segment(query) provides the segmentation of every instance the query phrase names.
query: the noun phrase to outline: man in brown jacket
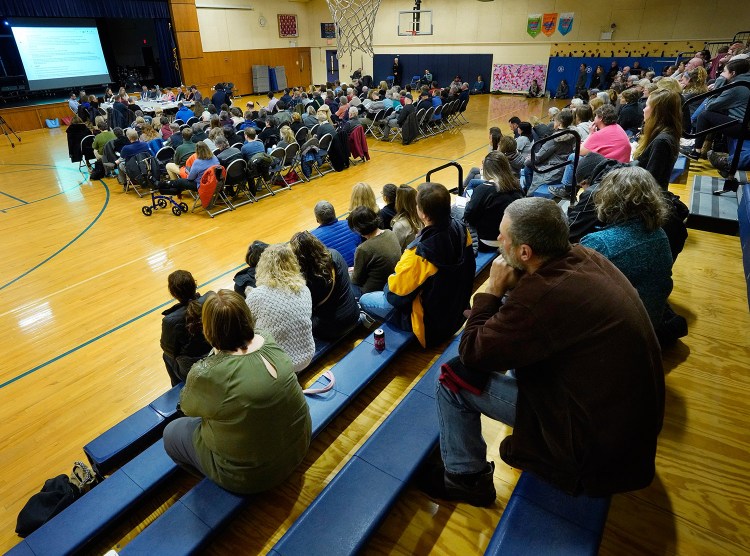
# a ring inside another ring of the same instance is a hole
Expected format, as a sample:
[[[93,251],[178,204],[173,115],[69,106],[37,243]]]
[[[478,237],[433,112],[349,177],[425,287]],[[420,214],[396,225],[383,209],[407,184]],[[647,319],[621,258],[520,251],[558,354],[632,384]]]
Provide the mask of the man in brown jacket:
[[[491,505],[496,498],[492,477],[494,466],[486,461],[486,445],[481,435],[481,413],[515,427],[512,434],[503,440],[499,455],[511,466],[533,472],[568,493],[600,496],[647,487],[654,477],[657,436],[663,423],[664,383],[660,349],[646,310],[627,278],[604,257],[586,247],[569,245],[566,219],[554,201],[538,198],[518,199],[506,209],[498,237],[503,255],[494,261],[486,293],[477,295],[460,343],[460,356],[443,366],[436,396],[441,427],[440,443],[443,466],[423,475],[423,489],[435,497],[466,501],[477,506]]]

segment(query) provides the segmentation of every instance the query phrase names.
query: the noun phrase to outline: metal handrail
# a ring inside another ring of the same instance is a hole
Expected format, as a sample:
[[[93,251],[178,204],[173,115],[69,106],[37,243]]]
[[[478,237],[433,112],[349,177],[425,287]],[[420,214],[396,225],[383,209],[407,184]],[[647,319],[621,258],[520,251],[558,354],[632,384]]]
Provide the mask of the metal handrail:
[[[736,191],[738,185],[735,177],[739,164],[741,154],[742,146],[746,137],[750,139],[750,97],[749,95],[744,117],[741,123],[743,132],[737,139],[737,143],[733,157],[730,166],[729,177],[725,182],[723,190],[714,193],[718,194],[731,191]],[[682,108],[684,112],[691,105],[713,97],[717,97],[725,91],[737,87],[744,87],[750,90],[750,82],[742,81],[736,81],[703,94],[697,95],[683,102]],[[683,130],[683,137],[690,138],[696,138],[717,131],[723,130],[736,124],[740,120],[733,120],[696,133],[690,133]]]
[[[458,172],[458,186],[457,190],[459,196],[463,195],[463,170],[461,166],[453,160],[447,163],[432,169],[428,171],[425,178],[427,182],[431,182],[431,177],[433,174],[438,172],[449,167],[453,167],[457,168]]]

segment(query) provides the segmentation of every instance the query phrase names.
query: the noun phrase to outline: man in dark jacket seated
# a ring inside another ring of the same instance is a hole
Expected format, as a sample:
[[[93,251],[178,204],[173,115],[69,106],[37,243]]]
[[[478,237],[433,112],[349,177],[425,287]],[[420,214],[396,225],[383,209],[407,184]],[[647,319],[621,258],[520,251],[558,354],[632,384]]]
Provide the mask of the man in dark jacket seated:
[[[421,473],[422,488],[433,497],[465,501],[480,507],[494,504],[493,463],[487,461],[487,447],[482,437],[480,414],[513,426],[513,433],[501,442],[500,455],[510,466],[532,472],[570,495],[603,496],[647,487],[654,479],[656,446],[664,415],[664,378],[659,345],[648,315],[636,291],[625,276],[601,254],[579,245],[569,245],[567,222],[559,207],[550,199],[526,198],[513,202],[505,211],[498,238],[502,255],[493,262],[486,292],[477,294],[460,343],[459,356],[442,366],[436,396],[439,417],[442,465],[429,467]]]
[[[360,299],[361,308],[372,316],[391,321],[402,328],[413,331],[422,347],[433,347],[450,338],[462,325],[473,287],[474,275],[476,267],[471,238],[464,225],[451,216],[451,200],[449,192],[443,185],[435,183],[423,183],[418,187],[417,200],[417,213],[426,226],[417,238],[406,248],[388,281],[383,291],[365,293]]]

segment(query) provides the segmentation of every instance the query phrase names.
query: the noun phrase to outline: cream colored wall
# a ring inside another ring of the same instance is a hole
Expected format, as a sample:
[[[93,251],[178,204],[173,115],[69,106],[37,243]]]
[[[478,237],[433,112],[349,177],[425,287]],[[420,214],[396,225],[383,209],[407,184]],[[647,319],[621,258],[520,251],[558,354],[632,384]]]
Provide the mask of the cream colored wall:
[[[411,8],[411,0],[383,0],[377,14],[373,36],[374,51],[379,54],[460,53],[492,54],[494,62],[513,63],[545,63],[555,43],[570,43],[599,40],[601,31],[608,30],[613,21],[617,26],[611,42],[634,41],[716,40],[730,38],[735,32],[750,29],[750,11],[747,0],[739,0],[734,7],[717,0],[608,0],[598,3],[581,0],[498,0],[487,2],[472,0],[424,0],[422,7],[433,11],[434,36],[398,37],[397,32],[397,12]],[[289,47],[289,39],[278,38],[277,13],[296,13],[299,17],[300,36],[296,41],[298,47],[311,47],[312,75],[315,82],[325,81],[325,49],[336,49],[336,40],[330,45],[320,37],[320,22],[333,22],[325,0],[293,2],[288,0],[221,0],[222,4],[253,6],[253,11],[199,8],[198,12],[203,48],[207,51]],[[525,32],[528,13],[575,12],[573,30],[564,37],[556,31],[550,38],[540,34],[534,39]],[[344,80],[361,64],[365,73],[372,73],[372,59],[364,53],[345,54],[340,61],[340,74]],[[257,22],[261,14],[269,21],[264,29]]]

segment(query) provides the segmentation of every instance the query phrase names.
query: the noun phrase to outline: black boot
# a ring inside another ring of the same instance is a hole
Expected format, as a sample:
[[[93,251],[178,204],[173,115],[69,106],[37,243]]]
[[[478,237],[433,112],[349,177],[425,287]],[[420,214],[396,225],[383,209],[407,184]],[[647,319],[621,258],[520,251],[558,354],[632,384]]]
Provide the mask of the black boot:
[[[485,469],[481,472],[472,474],[453,474],[446,471],[442,464],[430,464],[427,468],[423,468],[418,485],[421,490],[433,498],[465,502],[478,507],[490,507],[496,499],[496,492],[493,480],[494,462],[488,462]]]

